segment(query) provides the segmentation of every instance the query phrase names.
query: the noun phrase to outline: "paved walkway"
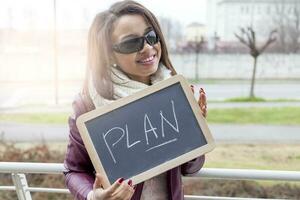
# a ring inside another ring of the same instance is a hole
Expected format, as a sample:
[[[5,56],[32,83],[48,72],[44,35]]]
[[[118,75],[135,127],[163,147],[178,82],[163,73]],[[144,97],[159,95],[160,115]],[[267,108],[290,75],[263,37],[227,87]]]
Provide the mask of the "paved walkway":
[[[209,108],[242,108],[257,107],[262,108],[262,107],[266,108],[273,107],[300,107],[300,102],[250,102],[252,103],[246,102],[230,102],[222,103],[224,102],[217,103],[213,102],[209,102],[208,105]]]
[[[217,142],[240,143],[258,142],[265,143],[300,143],[300,125],[296,126],[286,126],[280,125],[276,126],[262,125],[247,125],[225,124],[209,124],[212,133]],[[44,140],[47,141],[68,141],[68,129],[67,124],[63,125],[33,124],[24,124],[18,123],[0,122],[0,139],[3,139],[7,141],[26,142],[34,141],[39,142]],[[31,106],[0,109],[0,114],[11,113],[37,113],[60,112],[67,112],[71,113],[73,111],[70,104],[56,106],[52,105],[46,106]],[[256,107],[278,107],[293,106],[300,107],[300,102],[260,102],[258,103],[254,102],[252,103],[209,103],[207,108],[233,108]]]
[[[256,125],[242,125],[220,124],[210,124],[209,126],[214,137],[216,142],[223,143],[300,143],[300,126],[278,126]],[[67,125],[55,125],[37,124],[39,125],[31,124],[22,124],[16,123],[0,122],[0,129],[1,139],[5,141],[24,142],[38,142],[45,141],[49,142],[60,141],[67,141],[69,131]]]

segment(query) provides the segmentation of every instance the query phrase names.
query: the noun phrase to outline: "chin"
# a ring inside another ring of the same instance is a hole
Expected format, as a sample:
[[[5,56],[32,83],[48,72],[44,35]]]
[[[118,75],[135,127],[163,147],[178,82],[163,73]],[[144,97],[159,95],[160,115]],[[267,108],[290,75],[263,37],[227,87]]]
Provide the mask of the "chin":
[[[152,67],[147,70],[147,75],[152,75],[156,73],[158,69],[158,65],[153,65],[155,66],[150,66]]]

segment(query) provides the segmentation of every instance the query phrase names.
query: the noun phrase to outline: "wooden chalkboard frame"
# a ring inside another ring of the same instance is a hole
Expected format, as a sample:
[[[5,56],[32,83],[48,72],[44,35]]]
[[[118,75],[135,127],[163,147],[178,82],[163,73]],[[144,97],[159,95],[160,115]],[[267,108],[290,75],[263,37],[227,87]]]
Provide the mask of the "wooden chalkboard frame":
[[[205,118],[202,116],[201,111],[193,94],[189,85],[182,75],[176,75],[166,80],[162,81],[132,95],[122,98],[108,105],[101,107],[79,116],[76,122],[79,131],[91,160],[97,173],[101,173],[103,175],[104,179],[103,187],[105,188],[109,187],[113,183],[110,183],[106,173],[102,164],[100,160],[100,155],[98,155],[92,141],[87,129],[84,123],[99,116],[130,103],[138,100],[142,98],[174,84],[180,83],[186,97],[189,103],[205,138],[207,142],[207,144],[182,155],[174,159],[168,161],[153,168],[136,175],[130,178],[135,185],[159,174],[182,164],[189,161],[214,149],[215,143],[207,124]]]

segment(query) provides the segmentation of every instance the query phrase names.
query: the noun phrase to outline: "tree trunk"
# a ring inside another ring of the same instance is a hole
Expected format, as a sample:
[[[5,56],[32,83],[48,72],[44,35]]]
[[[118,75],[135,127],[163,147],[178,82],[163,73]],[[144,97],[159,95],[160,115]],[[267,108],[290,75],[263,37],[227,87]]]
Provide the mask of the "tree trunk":
[[[257,59],[259,57],[253,57],[254,59],[254,63],[252,76],[251,83],[250,98],[254,98],[255,97],[254,92],[255,77],[256,73]]]

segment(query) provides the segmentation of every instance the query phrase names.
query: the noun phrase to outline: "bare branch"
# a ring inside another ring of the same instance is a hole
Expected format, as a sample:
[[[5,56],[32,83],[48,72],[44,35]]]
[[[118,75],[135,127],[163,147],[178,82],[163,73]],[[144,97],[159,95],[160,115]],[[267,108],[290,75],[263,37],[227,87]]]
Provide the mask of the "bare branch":
[[[235,33],[235,35],[239,40],[239,41],[247,46],[248,46],[248,44],[243,37],[238,35]]]
[[[251,29],[253,28],[249,27],[247,29],[246,35],[248,39],[248,43],[250,48],[253,48],[255,45],[253,38],[251,36]]]
[[[277,32],[277,30],[275,29],[271,31],[269,35],[268,39],[264,45],[263,45],[259,51],[259,53],[263,53],[266,48],[271,44],[276,41],[276,37],[274,36]]]
[[[241,27],[240,26],[241,35],[239,35],[236,33],[233,34],[239,39],[239,41],[249,47],[249,45],[245,39],[244,36],[246,33],[245,29]]]
[[[248,32],[249,36],[251,33],[251,38],[252,42],[251,45],[251,49],[256,49],[256,35],[252,27],[249,27],[249,34]]]

